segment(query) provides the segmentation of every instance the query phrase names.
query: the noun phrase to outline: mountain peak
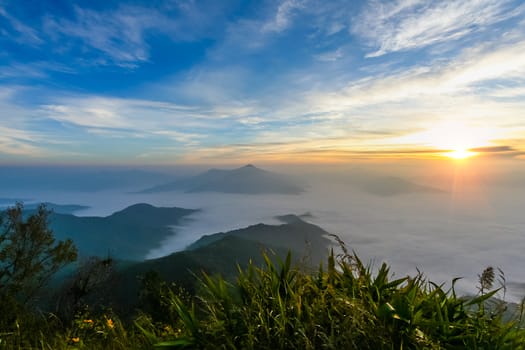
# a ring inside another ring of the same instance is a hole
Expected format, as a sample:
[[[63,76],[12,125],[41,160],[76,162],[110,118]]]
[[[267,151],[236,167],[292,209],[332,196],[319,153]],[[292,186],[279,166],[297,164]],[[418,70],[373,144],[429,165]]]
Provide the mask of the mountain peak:
[[[304,191],[302,188],[294,183],[292,179],[285,176],[258,168],[252,164],[247,165],[231,170],[224,170],[214,169],[188,179],[159,186],[146,190],[154,192],[181,189],[187,192],[213,192],[232,193],[255,194],[273,193],[284,194],[298,194]]]

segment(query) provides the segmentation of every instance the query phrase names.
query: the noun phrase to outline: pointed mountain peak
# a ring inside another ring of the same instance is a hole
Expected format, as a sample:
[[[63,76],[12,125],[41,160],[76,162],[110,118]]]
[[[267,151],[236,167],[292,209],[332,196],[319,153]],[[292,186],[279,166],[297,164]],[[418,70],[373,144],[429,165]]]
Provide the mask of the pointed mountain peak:
[[[231,170],[232,173],[240,172],[244,173],[245,172],[253,173],[251,172],[262,172],[263,170],[259,168],[258,168],[252,164],[248,164],[241,167]]]

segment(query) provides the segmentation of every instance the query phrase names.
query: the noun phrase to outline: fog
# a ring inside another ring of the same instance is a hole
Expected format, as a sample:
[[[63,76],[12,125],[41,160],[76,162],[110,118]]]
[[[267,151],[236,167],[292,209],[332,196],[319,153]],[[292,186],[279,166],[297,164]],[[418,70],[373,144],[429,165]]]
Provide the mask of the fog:
[[[183,249],[202,235],[235,229],[258,223],[276,223],[275,215],[311,213],[308,221],[338,235],[364,260],[378,265],[384,261],[388,262],[396,276],[413,275],[419,270],[436,283],[448,282],[455,277],[464,277],[457,286],[461,293],[475,293],[478,274],[487,266],[500,267],[508,283],[507,300],[517,301],[524,296],[525,271],[523,267],[525,246],[525,189],[517,176],[521,165],[505,166],[441,164],[431,167],[420,164],[391,164],[380,167],[367,165],[337,166],[332,167],[274,166],[273,170],[294,175],[303,183],[308,184],[304,193],[299,195],[252,195],[209,193],[183,193],[179,192],[138,194],[122,189],[91,191],[77,191],[62,189],[19,187],[8,186],[4,181],[0,194],[5,202],[19,198],[30,202],[47,201],[60,204],[79,204],[91,207],[76,214],[85,216],[108,215],[129,205],[142,202],[160,206],[176,206],[201,210],[173,229],[174,234],[147,255],[149,259]]]

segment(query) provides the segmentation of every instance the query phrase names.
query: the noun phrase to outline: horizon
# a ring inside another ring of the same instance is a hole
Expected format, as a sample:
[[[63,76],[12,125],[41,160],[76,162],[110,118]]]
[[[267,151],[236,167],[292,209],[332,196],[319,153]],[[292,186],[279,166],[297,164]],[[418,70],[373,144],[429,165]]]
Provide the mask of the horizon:
[[[8,0],[0,3],[1,54],[0,63],[0,164],[91,166],[181,166],[308,163],[337,164],[366,161],[381,163],[407,159],[461,162],[465,158],[499,158],[522,162],[525,158],[525,125],[522,114],[525,104],[525,5],[516,0],[449,1],[437,2],[399,0],[395,2],[291,0],[255,2],[99,1],[43,1],[38,4]]]

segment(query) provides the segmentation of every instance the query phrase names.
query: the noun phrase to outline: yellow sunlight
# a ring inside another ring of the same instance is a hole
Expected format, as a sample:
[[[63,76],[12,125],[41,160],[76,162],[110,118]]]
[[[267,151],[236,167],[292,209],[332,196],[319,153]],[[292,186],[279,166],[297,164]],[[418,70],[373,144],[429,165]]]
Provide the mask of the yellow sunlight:
[[[457,149],[452,151],[444,153],[444,155],[451,158],[460,160],[463,159],[471,157],[477,155],[477,153],[476,152],[472,152],[467,149]]]

